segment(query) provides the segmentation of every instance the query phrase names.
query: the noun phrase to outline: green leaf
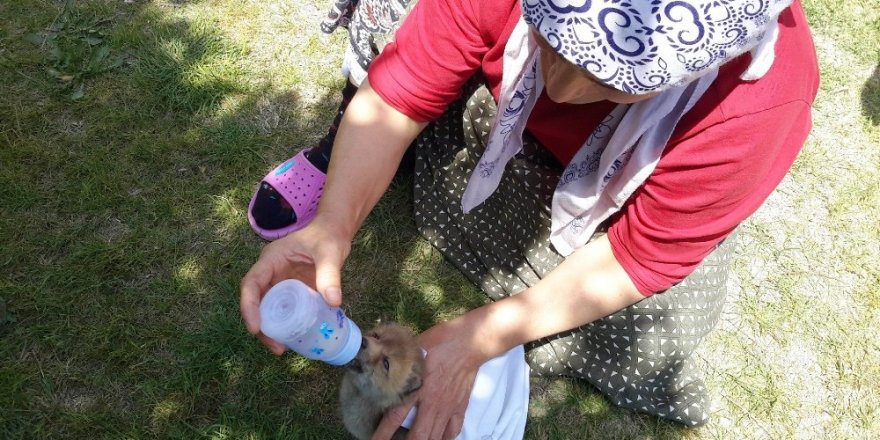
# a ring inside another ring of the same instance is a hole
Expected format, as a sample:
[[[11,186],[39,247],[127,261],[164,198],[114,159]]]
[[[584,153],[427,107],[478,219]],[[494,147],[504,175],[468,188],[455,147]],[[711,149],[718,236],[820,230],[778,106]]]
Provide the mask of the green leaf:
[[[83,98],[85,90],[84,89],[84,83],[80,82],[78,86],[76,86],[74,91],[71,95],[71,99],[75,101],[80,99]]]
[[[84,38],[84,41],[88,43],[89,45],[94,46],[95,46],[103,42],[103,38],[93,36],[89,36]]]
[[[17,320],[17,316],[13,313],[9,311],[4,300],[0,300],[0,325],[8,323],[15,323]]]
[[[62,52],[59,46],[55,45],[51,45],[50,49],[49,50],[50,59],[54,62],[58,62],[62,60],[63,56]]]
[[[107,45],[100,47],[92,52],[92,55],[88,67],[88,71],[93,72],[98,72],[101,64],[107,57],[109,55],[110,49]]]
[[[16,64],[7,54],[2,51],[0,51],[0,66],[11,68],[15,66]]]
[[[106,71],[114,70],[120,67],[125,62],[125,58],[124,57],[120,55],[113,58],[113,60],[108,66],[105,70]]]
[[[39,46],[45,43],[47,37],[43,34],[37,33],[33,33],[25,36],[24,39],[26,41]]]

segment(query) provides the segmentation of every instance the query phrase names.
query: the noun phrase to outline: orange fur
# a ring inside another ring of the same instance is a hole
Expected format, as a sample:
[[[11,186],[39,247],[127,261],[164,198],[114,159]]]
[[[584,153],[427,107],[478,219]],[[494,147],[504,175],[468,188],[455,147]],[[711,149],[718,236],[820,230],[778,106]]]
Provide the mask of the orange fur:
[[[423,354],[412,333],[406,328],[394,323],[380,325],[364,335],[362,346],[355,359],[349,364],[340,389],[340,408],[345,426],[357,439],[369,439],[385,411],[389,408],[400,403],[405,396],[419,388],[424,368]]]

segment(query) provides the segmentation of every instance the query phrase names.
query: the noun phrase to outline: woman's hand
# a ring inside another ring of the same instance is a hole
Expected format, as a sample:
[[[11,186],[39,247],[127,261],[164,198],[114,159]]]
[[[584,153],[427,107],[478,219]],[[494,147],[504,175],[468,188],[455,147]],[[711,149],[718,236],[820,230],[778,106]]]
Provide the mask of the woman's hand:
[[[414,393],[402,404],[388,411],[373,436],[373,440],[388,440],[397,429],[413,406],[418,407],[418,413],[407,437],[409,439],[452,439],[460,433],[464,419],[465,412],[478,369],[486,360],[474,333],[469,327],[468,314],[437,325],[418,336],[419,344],[427,351],[426,364],[422,387]]]
[[[508,351],[515,346],[577,327],[613,313],[644,299],[613,254],[606,235],[592,241],[569,256],[554,270],[533,286],[518,294],[484,305],[448,322],[437,325],[420,336],[420,341],[428,352],[426,372],[422,388],[401,405],[389,411],[381,422],[373,440],[387,440],[415,404],[419,410],[408,439],[425,439],[454,438],[460,431],[471,390],[478,369],[485,362]]]
[[[240,310],[248,331],[255,336],[275,354],[280,355],[285,351],[285,347],[260,332],[259,305],[263,297],[272,286],[286,279],[298,279],[318,291],[330,306],[341,306],[341,287],[340,278],[341,268],[350,251],[350,240],[349,240],[314,221],[303,229],[271,243],[264,247],[259,258],[242,280],[241,285]]]
[[[414,121],[388,104],[371,88],[366,79],[348,105],[336,136],[323,192],[316,216],[308,226],[266,246],[258,260],[243,279],[241,285],[241,312],[249,332],[255,335],[276,354],[283,353],[284,348],[260,333],[259,302],[271,286],[285,279],[296,278],[317,289],[330,306],[341,306],[340,274],[342,265],[349,254],[352,240],[363,221],[387,188],[407,148],[426,124]]]

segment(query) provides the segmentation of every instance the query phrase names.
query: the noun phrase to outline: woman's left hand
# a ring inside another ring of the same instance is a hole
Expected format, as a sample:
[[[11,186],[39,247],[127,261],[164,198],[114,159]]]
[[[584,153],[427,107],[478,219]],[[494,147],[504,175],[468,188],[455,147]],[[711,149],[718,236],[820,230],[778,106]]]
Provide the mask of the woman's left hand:
[[[400,405],[389,410],[382,420],[373,436],[373,440],[387,440],[398,428],[413,406],[418,407],[418,413],[406,439],[451,439],[457,436],[462,429],[465,412],[478,369],[486,361],[474,337],[475,333],[466,324],[467,314],[456,319],[439,324],[419,335],[418,339],[421,346],[427,351],[425,371],[421,388],[410,396]]]
[[[533,286],[517,294],[484,305],[452,320],[433,327],[419,337],[420,344],[428,351],[427,366],[422,388],[409,397],[403,404],[387,412],[372,440],[388,440],[413,406],[418,406],[418,414],[407,439],[453,439],[461,430],[467,405],[477,372],[482,364],[516,346],[583,325],[627,307],[644,298],[614,255],[608,237],[603,235],[572,253],[559,266]]]

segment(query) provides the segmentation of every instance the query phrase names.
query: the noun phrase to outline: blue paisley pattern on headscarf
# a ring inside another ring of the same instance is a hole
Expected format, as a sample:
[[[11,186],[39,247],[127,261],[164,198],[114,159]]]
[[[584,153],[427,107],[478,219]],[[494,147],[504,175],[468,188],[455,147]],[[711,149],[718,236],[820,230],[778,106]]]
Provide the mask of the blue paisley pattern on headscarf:
[[[779,13],[789,6],[792,0],[632,0],[522,0],[522,10],[525,21],[549,42],[561,56],[589,72],[605,84],[627,93],[642,94],[660,91],[689,82],[757,45],[767,28],[774,24]]]

